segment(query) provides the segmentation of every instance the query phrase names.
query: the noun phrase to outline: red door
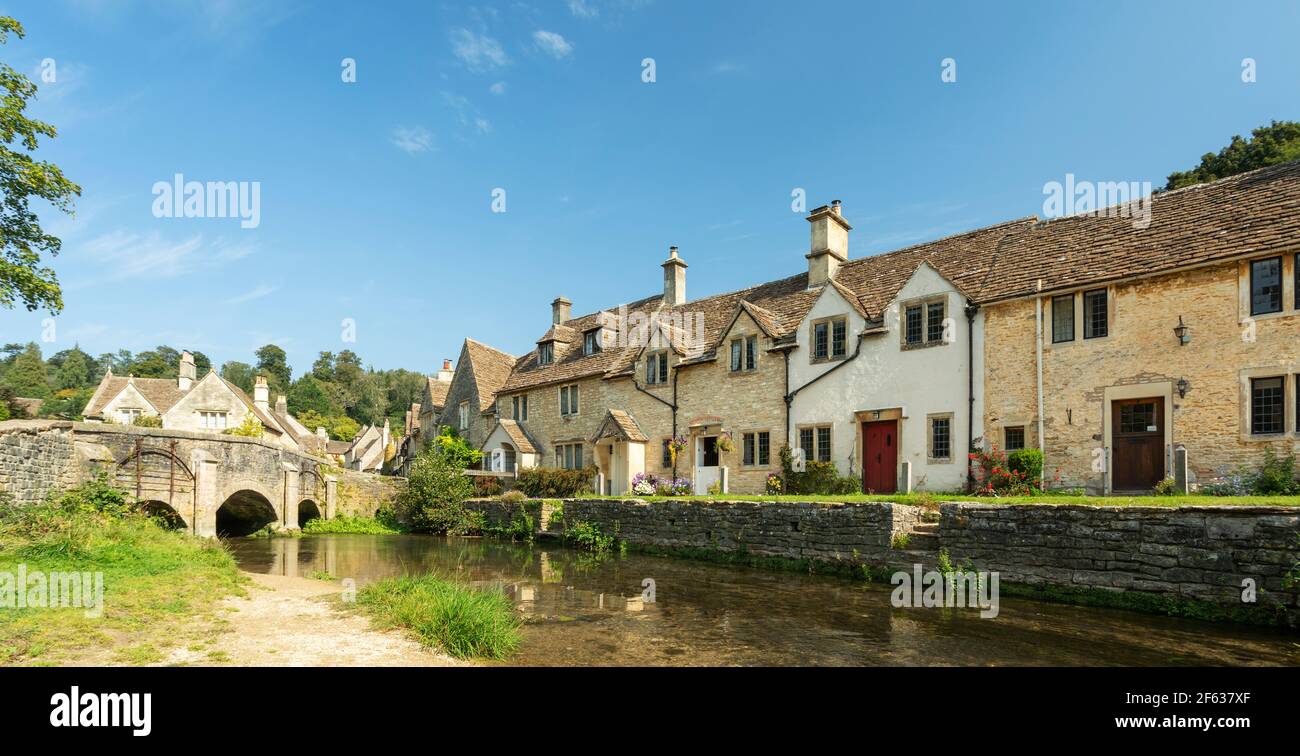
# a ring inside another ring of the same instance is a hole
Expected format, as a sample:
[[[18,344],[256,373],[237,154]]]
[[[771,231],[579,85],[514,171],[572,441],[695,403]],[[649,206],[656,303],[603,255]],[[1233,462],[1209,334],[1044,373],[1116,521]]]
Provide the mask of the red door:
[[[862,431],[863,443],[863,491],[877,493],[895,493],[897,486],[897,421],[864,422]]]

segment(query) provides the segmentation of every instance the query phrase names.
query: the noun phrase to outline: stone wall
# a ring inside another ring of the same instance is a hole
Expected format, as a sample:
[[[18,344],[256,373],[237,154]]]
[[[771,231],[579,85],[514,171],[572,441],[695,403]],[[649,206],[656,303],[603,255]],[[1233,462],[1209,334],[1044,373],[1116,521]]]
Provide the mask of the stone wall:
[[[392,502],[400,487],[406,483],[404,479],[350,470],[330,468],[327,474],[336,476],[338,480],[337,484],[336,511],[339,515],[352,516],[373,517],[381,506]]]
[[[1118,507],[942,503],[939,540],[956,564],[969,558],[977,568],[999,571],[1003,580],[1028,584],[1138,592],[1209,601],[1227,607],[1242,607],[1243,579],[1255,580],[1259,604],[1280,603],[1295,620],[1300,620],[1300,590],[1283,588],[1284,574],[1300,559],[1300,510],[1269,507]]]
[[[562,501],[565,522],[588,521],[631,545],[672,549],[709,549],[721,551],[744,551],[751,555],[822,561],[885,561],[898,558],[889,548],[894,534],[908,532],[919,518],[919,508],[885,502],[856,503],[713,501],[661,501],[652,503],[637,499],[572,499]],[[493,524],[504,525],[519,507],[494,500],[473,500],[467,506],[484,513]]]
[[[1085,487],[1096,494],[1105,490],[1105,460],[1109,453],[1106,416],[1113,398],[1162,397],[1169,409],[1170,443],[1186,446],[1192,480],[1202,482],[1231,473],[1238,465],[1258,466],[1268,446],[1282,454],[1298,450],[1294,421],[1295,374],[1300,371],[1300,313],[1293,309],[1252,320],[1239,304],[1242,287],[1249,291],[1247,268],[1233,262],[1111,286],[1109,336],[1083,340],[1080,309],[1076,307],[1076,339],[1062,344],[1051,344],[1051,299],[1044,297],[1044,446],[1049,484],[1059,470],[1061,485]],[[1026,446],[1037,446],[1037,398],[1035,356],[1035,300],[1025,299],[985,307],[985,439],[1002,447],[1005,426],[1024,426]],[[1262,439],[1250,437],[1243,388],[1250,377],[1288,376],[1288,433]],[[1191,342],[1180,346],[1172,331],[1181,316],[1190,330]],[[1189,383],[1185,398],[1179,395],[1175,387],[1181,378]]]
[[[12,495],[16,503],[27,504],[42,500],[45,496],[75,484],[78,475],[71,422],[25,421],[8,421],[0,424],[0,490]]]

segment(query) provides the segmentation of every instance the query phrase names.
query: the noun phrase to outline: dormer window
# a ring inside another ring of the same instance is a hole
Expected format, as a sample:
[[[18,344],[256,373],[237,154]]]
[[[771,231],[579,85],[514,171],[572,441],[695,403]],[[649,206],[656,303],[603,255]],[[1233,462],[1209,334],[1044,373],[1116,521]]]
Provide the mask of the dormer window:
[[[923,300],[904,303],[902,307],[901,339],[903,348],[908,349],[941,345],[947,343],[949,336],[947,332],[948,327],[947,310],[948,298],[944,295]]]
[[[554,358],[554,346],[553,342],[546,342],[539,345],[538,354],[538,361],[539,365],[548,365],[552,363]]]
[[[754,371],[757,367],[757,336],[752,336],[734,338],[730,343],[730,368],[731,372]]]
[[[819,320],[812,323],[810,336],[811,346],[811,358],[812,362],[843,359],[847,354],[847,319],[843,316]]]
[[[602,351],[602,341],[601,337],[602,333],[601,329],[595,329],[584,333],[583,353],[585,357]]]

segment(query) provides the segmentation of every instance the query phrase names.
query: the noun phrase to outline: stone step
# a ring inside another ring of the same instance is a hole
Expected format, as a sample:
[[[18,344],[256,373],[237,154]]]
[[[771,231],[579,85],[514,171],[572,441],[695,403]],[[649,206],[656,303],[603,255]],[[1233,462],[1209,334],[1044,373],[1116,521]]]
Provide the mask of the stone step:
[[[908,550],[938,551],[940,545],[939,536],[935,533],[930,533],[913,531],[909,535],[908,546]]]
[[[921,533],[937,533],[940,525],[936,522],[922,522],[914,525],[911,532],[914,534]]]

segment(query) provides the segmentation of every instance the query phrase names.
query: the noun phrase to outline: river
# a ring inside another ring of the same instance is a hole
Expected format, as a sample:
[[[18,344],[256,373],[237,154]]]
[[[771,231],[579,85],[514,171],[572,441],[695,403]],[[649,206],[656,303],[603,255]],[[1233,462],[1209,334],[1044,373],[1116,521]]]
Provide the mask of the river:
[[[226,541],[244,571],[311,577],[323,571],[361,586],[376,579],[403,574],[436,573],[507,592],[525,619],[521,650],[509,663],[517,665],[964,665],[968,666],[1037,665],[1300,665],[1300,636],[1267,629],[1155,616],[1120,610],[1080,607],[1003,597],[997,618],[981,619],[977,610],[891,607],[891,586],[835,577],[763,570],[633,554],[594,556],[547,543],[515,544],[486,539],[422,536],[321,535],[296,538],[234,538]],[[647,579],[653,581],[653,603],[643,597]]]

